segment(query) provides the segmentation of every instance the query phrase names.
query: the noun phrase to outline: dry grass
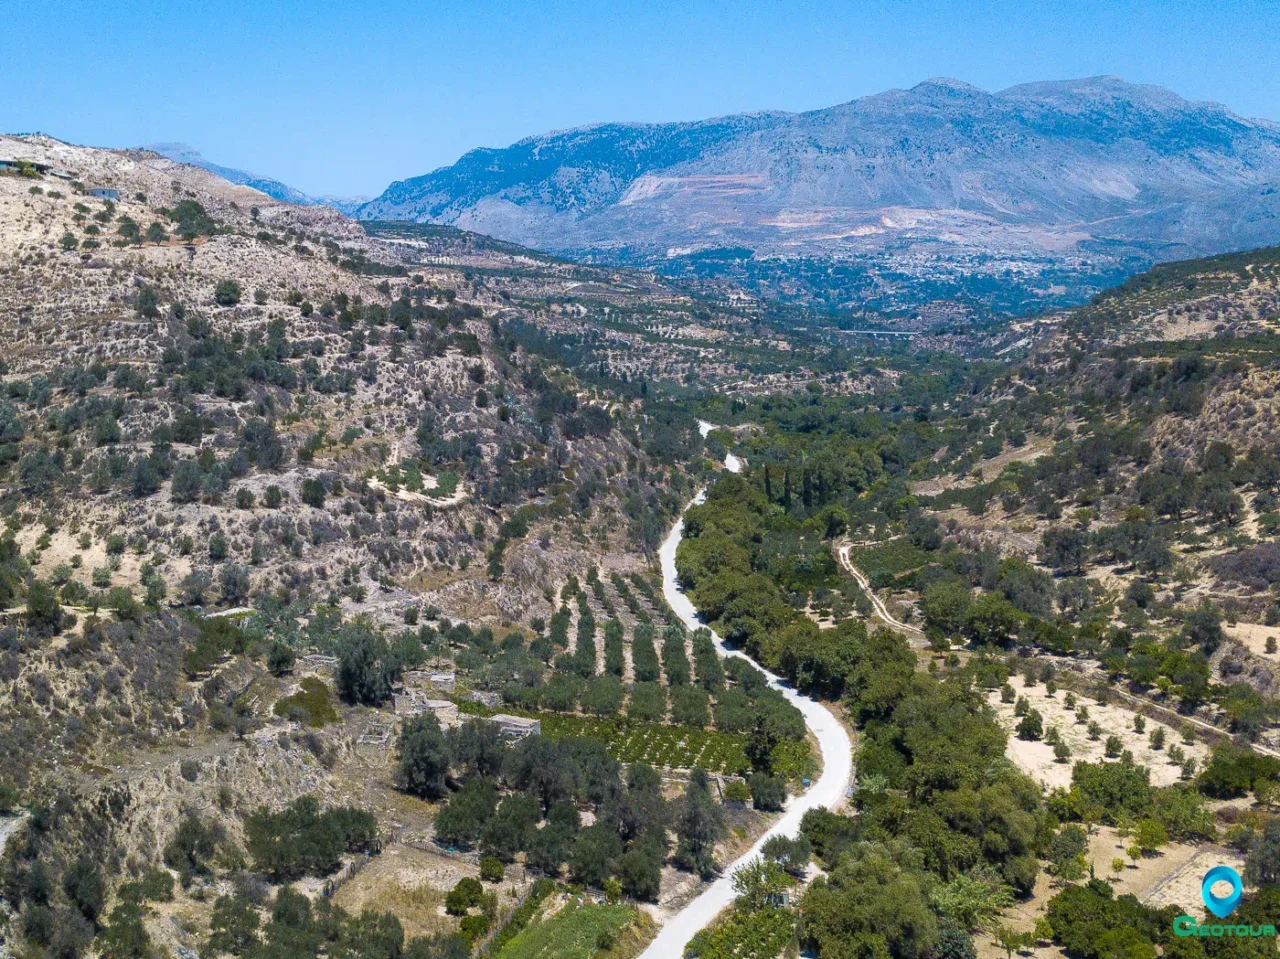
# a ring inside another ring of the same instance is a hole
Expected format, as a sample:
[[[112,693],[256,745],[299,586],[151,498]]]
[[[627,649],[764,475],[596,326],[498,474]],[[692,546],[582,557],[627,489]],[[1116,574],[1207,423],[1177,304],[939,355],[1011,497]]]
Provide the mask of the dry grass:
[[[1001,703],[998,690],[989,693],[989,700],[1004,727],[1010,732],[1007,754],[1018,767],[1047,788],[1068,787],[1071,782],[1072,764],[1077,761],[1099,762],[1105,758],[1105,740],[1115,734],[1133,754],[1136,761],[1150,770],[1152,784],[1160,786],[1172,784],[1180,778],[1180,766],[1171,763],[1168,757],[1169,747],[1179,743],[1187,756],[1203,761],[1209,751],[1203,743],[1182,744],[1179,730],[1146,718],[1146,731],[1140,735],[1133,730],[1135,714],[1119,705],[1099,703],[1079,695],[1076,710],[1065,709],[1066,692],[1060,689],[1051,697],[1043,684],[1025,688],[1020,677],[1011,679],[1015,691],[1043,716],[1045,731],[1055,725],[1072,752],[1067,762],[1055,761],[1052,746],[1042,741],[1025,741],[1012,734],[1018,721],[1013,703]],[[1088,735],[1088,723],[1078,722],[1080,706],[1087,706],[1089,720],[1098,724],[1102,731],[1098,740],[1091,740]],[[1160,750],[1151,749],[1149,735],[1157,728],[1165,729],[1165,748]]]

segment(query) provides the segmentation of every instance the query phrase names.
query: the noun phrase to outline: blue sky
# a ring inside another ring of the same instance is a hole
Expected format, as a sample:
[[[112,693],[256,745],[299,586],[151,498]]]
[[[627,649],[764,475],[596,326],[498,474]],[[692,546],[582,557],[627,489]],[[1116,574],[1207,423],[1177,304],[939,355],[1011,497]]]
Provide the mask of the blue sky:
[[[270,175],[311,193],[376,194],[393,180],[425,173],[477,146],[503,146],[529,134],[606,120],[684,120],[758,109],[810,110],[936,76],[953,76],[992,91],[1018,82],[1104,74],[1170,87],[1188,98],[1218,100],[1244,115],[1280,119],[1280,5],[1272,0],[1138,0],[814,2],[613,2],[413,3],[396,0],[256,0],[5,0],[0,6],[0,131],[46,132],[74,142],[114,147],[180,139],[213,161]]]

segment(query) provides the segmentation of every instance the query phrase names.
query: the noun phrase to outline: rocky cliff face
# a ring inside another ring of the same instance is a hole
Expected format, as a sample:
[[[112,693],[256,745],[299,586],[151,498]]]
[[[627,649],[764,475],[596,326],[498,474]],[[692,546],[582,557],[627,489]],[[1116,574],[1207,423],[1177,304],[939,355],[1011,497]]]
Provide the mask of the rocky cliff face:
[[[1106,78],[1026,84],[992,94],[954,80],[938,79],[812,112],[751,114],[691,123],[648,125],[608,124],[529,138],[505,149],[474,150],[453,166],[394,184],[358,211],[361,217],[445,222],[540,248],[677,266],[707,249],[744,248],[757,263],[768,258],[861,260],[870,270],[885,265],[935,280],[951,271],[971,275],[1038,275],[1042,294],[1052,296],[1063,268],[1086,284],[1124,262],[1163,260],[1277,242],[1280,237],[1280,125],[1236,116],[1220,105],[1188,102],[1170,91]]]

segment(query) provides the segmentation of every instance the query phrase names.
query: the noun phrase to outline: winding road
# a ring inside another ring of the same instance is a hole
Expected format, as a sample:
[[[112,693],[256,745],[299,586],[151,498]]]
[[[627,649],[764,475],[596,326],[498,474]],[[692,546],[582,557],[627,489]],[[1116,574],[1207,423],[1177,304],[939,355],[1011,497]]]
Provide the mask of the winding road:
[[[730,865],[696,898],[666,922],[639,959],[680,959],[685,946],[696,933],[711,923],[735,898],[732,882],[733,874],[758,856],[765,842],[777,835],[796,836],[804,813],[817,808],[835,808],[846,798],[853,774],[853,745],[847,732],[834,715],[822,704],[797,692],[774,675],[764,670],[770,685],[782,692],[788,701],[800,710],[809,729],[818,741],[823,761],[822,773],[806,793],[789,798],[783,814],[750,850]],[[659,550],[665,599],[689,630],[702,627],[695,608],[678,584],[676,576],[676,552],[682,538],[684,523],[682,515]],[[748,658],[742,653],[725,647],[721,638],[713,632],[714,643],[722,656]],[[734,473],[741,471],[742,461],[731,453],[726,456],[725,468]],[[715,428],[711,423],[699,422],[703,436]],[[705,500],[705,488],[689,504],[699,504]]]

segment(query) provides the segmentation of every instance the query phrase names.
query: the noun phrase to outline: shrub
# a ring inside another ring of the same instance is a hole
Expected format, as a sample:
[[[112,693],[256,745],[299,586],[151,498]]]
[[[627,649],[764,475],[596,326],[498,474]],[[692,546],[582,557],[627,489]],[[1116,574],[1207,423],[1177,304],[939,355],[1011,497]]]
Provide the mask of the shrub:
[[[296,655],[290,646],[279,640],[275,640],[270,647],[267,654],[267,666],[272,675],[279,677],[291,672],[296,662]]]
[[[17,809],[21,800],[21,796],[19,790],[10,784],[0,784],[0,815],[12,815]]]
[[[484,915],[468,915],[462,919],[459,925],[459,934],[469,943],[473,945],[487,933],[489,926],[489,918]]]
[[[323,508],[327,491],[319,479],[309,478],[302,482],[300,490],[300,498],[304,504],[317,508]]]
[[[311,727],[321,727],[330,722],[335,722],[339,717],[333,705],[328,686],[316,677],[307,677],[301,680],[299,691],[290,696],[278,700],[272,709],[275,715],[299,721]]]
[[[480,880],[473,877],[465,877],[459,881],[446,896],[446,910],[449,914],[457,916],[465,915],[469,909],[479,905],[482,900],[484,891]]]
[[[159,315],[159,298],[156,290],[148,285],[139,286],[135,301],[135,309],[142,317],[153,318]]]
[[[748,783],[754,808],[764,811],[779,811],[783,808],[786,797],[785,781],[780,778],[757,772],[749,778]]]
[[[1041,715],[1037,710],[1031,709],[1018,723],[1015,730],[1017,737],[1024,740],[1039,740],[1043,734],[1043,723]]]
[[[217,284],[214,295],[215,301],[221,306],[234,306],[240,302],[242,292],[240,284],[233,280],[223,280]]]
[[[210,870],[208,863],[220,848],[225,840],[225,833],[217,823],[205,823],[196,813],[188,813],[181,819],[173,836],[163,850],[164,864],[177,872],[183,885],[188,885],[194,876],[208,874]]]
[[[62,882],[63,890],[69,899],[90,922],[96,922],[105,903],[106,891],[101,870],[97,863],[84,854],[71,863],[63,875]]]
[[[208,544],[208,556],[211,562],[220,562],[226,558],[228,552],[229,546],[226,536],[221,532],[216,532],[210,538]]]
[[[483,856],[479,863],[481,878],[486,881],[494,883],[501,882],[505,874],[505,867],[501,860],[494,856]]]

